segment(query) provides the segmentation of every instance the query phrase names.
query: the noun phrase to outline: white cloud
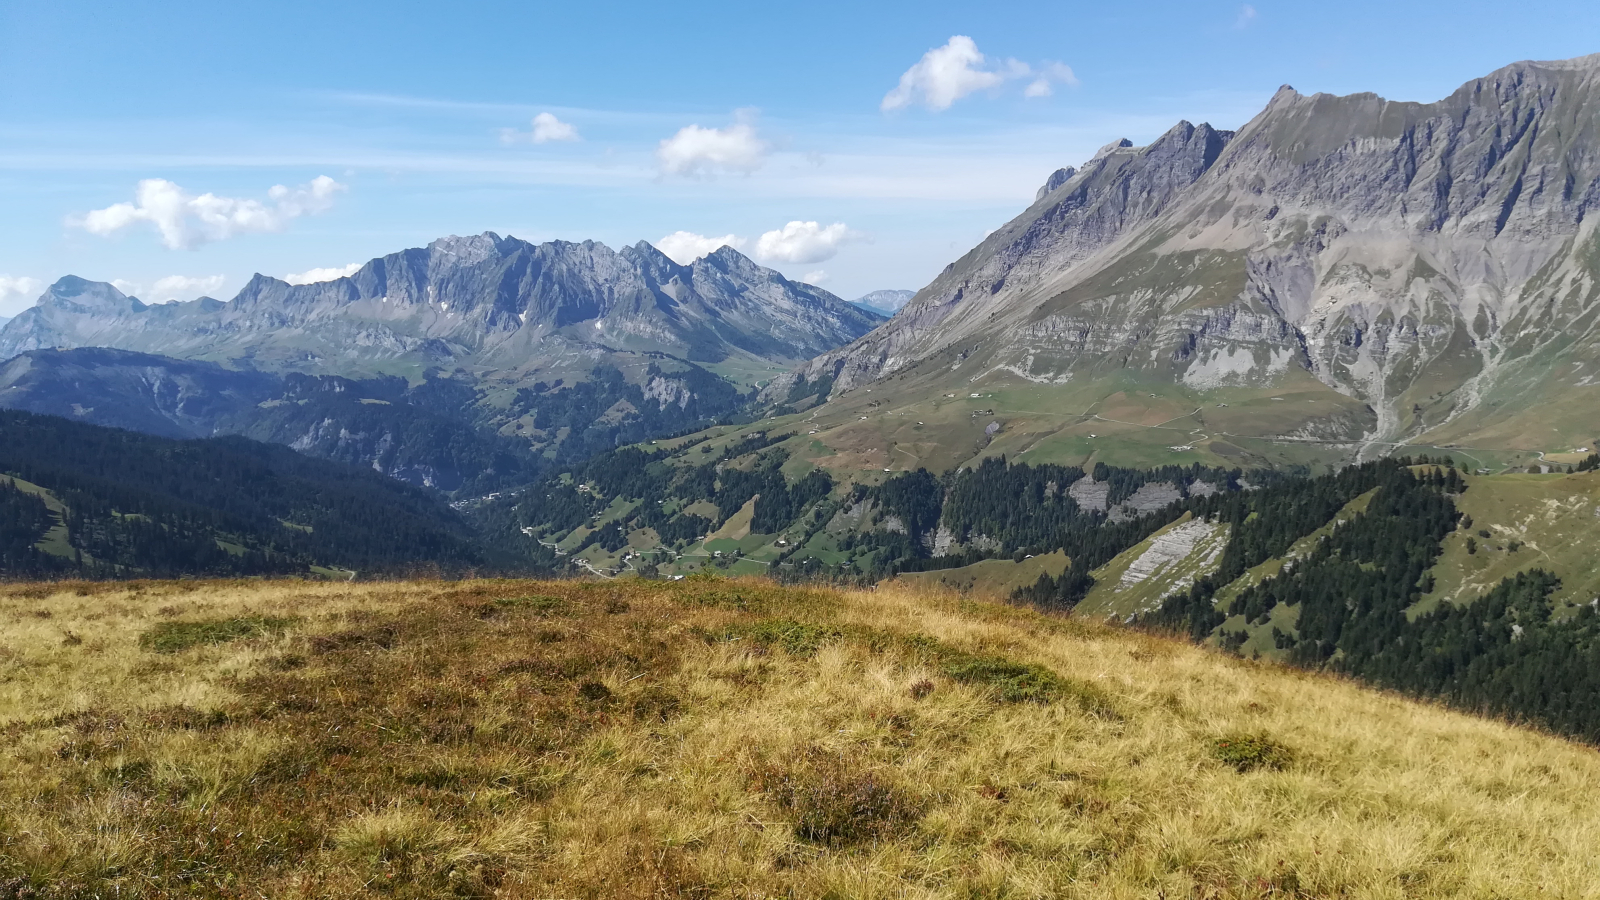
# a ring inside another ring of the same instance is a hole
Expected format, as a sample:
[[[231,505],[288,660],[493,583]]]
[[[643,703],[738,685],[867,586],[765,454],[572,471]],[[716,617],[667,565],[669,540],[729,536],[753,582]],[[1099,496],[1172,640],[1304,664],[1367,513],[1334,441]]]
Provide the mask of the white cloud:
[[[888,112],[919,104],[932,111],[943,111],[962,98],[981,90],[997,88],[1008,81],[1032,78],[1022,93],[1029,98],[1052,96],[1054,84],[1077,85],[1078,81],[1070,67],[1058,62],[1047,63],[1037,69],[1019,60],[1009,59],[991,64],[969,36],[955,35],[944,46],[932,49],[901,76],[899,84],[884,97],[880,106],[882,111]]]
[[[1053,62],[1044,65],[1037,73],[1037,77],[1024,88],[1024,96],[1030,98],[1047,97],[1053,95],[1053,83],[1059,83],[1075,88],[1079,82],[1071,68],[1061,63]]]
[[[821,269],[804,274],[801,279],[802,282],[817,286],[821,286],[827,282],[830,277],[826,271]]]
[[[897,110],[919,102],[930,110],[939,111],[947,109],[956,101],[976,91],[997,87],[1004,82],[1006,74],[983,69],[986,60],[971,37],[955,34],[944,46],[928,50],[921,59],[901,76],[898,86],[884,97],[880,107],[884,111]]]
[[[172,275],[157,279],[148,293],[142,284],[124,279],[111,279],[110,284],[125,295],[137,297],[148,303],[161,303],[192,300],[202,296],[213,296],[223,287],[227,280],[226,275],[194,276]]]
[[[24,308],[35,299],[44,285],[39,280],[24,276],[0,275],[0,315],[12,315],[14,311]]]
[[[500,135],[503,143],[511,144],[523,142],[538,144],[553,142],[573,142],[582,140],[575,125],[560,120],[557,116],[548,112],[541,112],[532,119],[532,132],[525,132],[512,128],[501,129]]]
[[[1245,3],[1240,9],[1233,27],[1237,30],[1241,30],[1249,26],[1252,21],[1257,17],[1257,10],[1251,5]]]
[[[329,267],[313,268],[301,273],[291,273],[284,276],[284,281],[293,285],[300,285],[330,281],[353,275],[362,267],[362,263],[351,263],[341,267]]]
[[[0,303],[19,297],[26,299],[34,299],[32,295],[39,291],[43,286],[42,282],[34,278],[19,276],[0,275]]]
[[[276,184],[267,193],[270,204],[256,200],[222,197],[212,194],[191,195],[175,183],[161,179],[146,179],[138,182],[135,203],[119,203],[68,222],[99,236],[109,236],[140,222],[150,222],[160,233],[163,244],[170,249],[191,249],[204,243],[226,239],[239,234],[282,231],[289,221],[300,216],[323,212],[332,206],[334,196],[348,187],[327,176],[319,176],[307,184],[292,188]]]
[[[745,240],[732,234],[716,237],[709,237],[685,231],[678,231],[661,238],[655,245],[660,251],[681,265],[687,265],[707,255],[724,246],[740,249],[744,246]]]
[[[532,141],[536,144],[551,142],[576,141],[581,140],[575,126],[569,123],[563,122],[554,115],[548,112],[542,112],[533,119]]]
[[[723,171],[750,173],[762,165],[771,149],[771,145],[759,136],[754,125],[754,111],[740,110],[735,112],[736,122],[725,129],[703,128],[697,124],[686,126],[671,137],[661,141],[655,154],[662,171],[667,174],[692,176]]]
[[[755,256],[762,261],[808,264],[822,262],[835,256],[842,245],[860,236],[842,223],[835,223],[824,227],[813,221],[791,221],[781,229],[766,232],[757,240]]]
[[[153,286],[149,300],[156,303],[178,300],[188,300],[211,295],[220,290],[227,280],[225,275],[217,275],[192,277],[188,276],[173,275],[158,279]]]

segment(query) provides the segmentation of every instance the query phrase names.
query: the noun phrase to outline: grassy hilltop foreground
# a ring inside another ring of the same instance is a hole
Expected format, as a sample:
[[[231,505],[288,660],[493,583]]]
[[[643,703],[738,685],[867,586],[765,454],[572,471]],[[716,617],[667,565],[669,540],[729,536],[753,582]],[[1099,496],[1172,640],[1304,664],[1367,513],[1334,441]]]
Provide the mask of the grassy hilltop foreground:
[[[889,584],[872,593],[782,588],[763,581],[690,579],[680,582],[425,582],[358,584],[214,582],[10,585],[0,595],[0,897],[1021,897],[1600,897],[1600,810],[1592,801],[1600,760],[1590,748],[1321,677],[1154,637]]]

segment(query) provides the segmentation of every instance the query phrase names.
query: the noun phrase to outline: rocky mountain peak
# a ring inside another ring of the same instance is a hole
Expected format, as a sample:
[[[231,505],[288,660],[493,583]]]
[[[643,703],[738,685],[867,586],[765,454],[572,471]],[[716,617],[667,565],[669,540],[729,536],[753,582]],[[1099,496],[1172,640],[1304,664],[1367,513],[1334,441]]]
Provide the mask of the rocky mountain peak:
[[[432,254],[456,265],[474,265],[499,255],[502,238],[495,233],[487,231],[479,235],[463,236],[450,235],[436,240],[429,244],[427,248]]]
[[[1126,138],[1122,138],[1105,145],[1096,152],[1089,162],[1094,162],[1110,155],[1119,150],[1130,149],[1134,146],[1130,140]]]
[[[36,305],[88,311],[113,312],[130,309],[144,309],[145,305],[135,298],[126,295],[112,284],[92,281],[76,276],[69,275],[61,278],[49,287],[37,301]]]

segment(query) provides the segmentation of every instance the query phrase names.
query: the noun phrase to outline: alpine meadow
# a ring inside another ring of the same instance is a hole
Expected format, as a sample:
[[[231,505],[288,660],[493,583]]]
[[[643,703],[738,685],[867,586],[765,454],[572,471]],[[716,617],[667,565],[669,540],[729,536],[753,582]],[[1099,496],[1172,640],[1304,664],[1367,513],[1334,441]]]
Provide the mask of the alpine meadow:
[[[1021,0],[809,8],[489,5],[455,17],[405,0],[232,6],[70,1],[0,10],[0,695],[0,900],[216,898],[789,898],[1600,899],[1600,336],[1600,17],[1573,1],[1341,6],[1140,3],[1112,9]]]

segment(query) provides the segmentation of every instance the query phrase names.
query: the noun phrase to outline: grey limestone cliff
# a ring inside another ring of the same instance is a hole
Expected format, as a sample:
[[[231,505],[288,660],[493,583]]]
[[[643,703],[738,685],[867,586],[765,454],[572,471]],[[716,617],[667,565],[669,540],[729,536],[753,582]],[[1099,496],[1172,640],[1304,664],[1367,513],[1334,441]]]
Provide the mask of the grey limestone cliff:
[[[1080,168],[1053,174],[1034,204],[940,274],[886,326],[812,361],[800,373],[813,380],[832,374],[837,393],[895,374],[949,368],[949,380],[966,383],[1000,371],[1041,384],[1082,381],[1120,372],[1201,390],[1278,383],[1301,371],[1374,410],[1368,419],[1328,423],[1328,431],[1350,439],[1399,439],[1424,433],[1448,437],[1454,429],[1551,402],[1600,378],[1600,243],[1594,213],[1600,206],[1600,55],[1567,61],[1518,63],[1466,84],[1438,103],[1394,102],[1372,95],[1303,95],[1286,86],[1237,134],[1181,123],[1145,148],[1115,141]]]

